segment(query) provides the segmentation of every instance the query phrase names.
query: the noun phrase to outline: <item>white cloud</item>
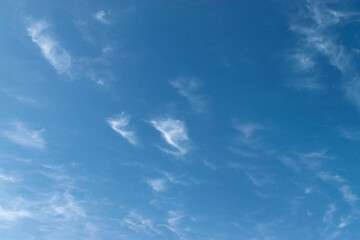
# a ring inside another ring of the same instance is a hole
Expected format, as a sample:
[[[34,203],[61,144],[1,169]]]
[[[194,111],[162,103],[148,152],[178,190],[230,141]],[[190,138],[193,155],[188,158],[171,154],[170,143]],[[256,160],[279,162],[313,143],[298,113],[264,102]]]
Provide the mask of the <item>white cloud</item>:
[[[15,121],[11,123],[15,128],[15,130],[10,131],[8,130],[2,131],[2,134],[12,142],[26,147],[35,148],[41,149],[45,147],[45,140],[43,139],[43,135],[44,129],[38,130],[33,130],[27,127],[28,126],[24,123],[19,121]]]
[[[148,185],[155,191],[160,192],[165,190],[166,188],[165,183],[166,185],[167,180],[165,178],[161,178],[159,179],[155,179],[147,181]]]
[[[71,57],[69,53],[65,49],[61,47],[57,41],[48,34],[47,30],[49,26],[48,22],[42,21],[37,21],[30,24],[27,29],[28,34],[31,38],[33,42],[37,44],[41,50],[43,55],[56,70],[59,73],[69,73],[71,65]]]
[[[181,221],[184,217],[183,215],[176,211],[168,211],[168,213],[167,224],[165,225],[164,226],[174,233],[180,237],[180,239],[185,239],[184,236],[184,232],[181,226],[180,227]]]
[[[248,139],[252,137],[253,137],[254,133],[259,130],[264,128],[263,126],[257,123],[243,123],[245,124],[240,124],[233,127],[241,133],[242,133],[243,137]]]
[[[32,216],[28,211],[24,210],[6,210],[1,207],[0,208],[0,220],[11,221],[15,221],[20,218],[29,218]]]
[[[344,182],[345,180],[340,176],[336,174],[337,175],[331,175],[330,173],[326,172],[320,172],[317,174],[317,178],[318,177],[324,181],[328,182],[329,181],[340,182]]]
[[[261,130],[266,128],[260,124],[252,122],[243,123],[239,124],[234,119],[233,127],[237,130],[238,134],[237,138],[232,141],[231,146],[228,147],[230,151],[247,158],[256,158],[263,154],[271,151],[265,147],[261,140],[261,136],[256,133]]]
[[[324,224],[325,223],[331,224],[333,220],[333,216],[337,209],[335,205],[336,204],[329,204],[327,208],[328,208],[325,212],[322,220]]]
[[[147,184],[155,191],[159,192],[164,191],[167,189],[167,184],[168,186],[171,182],[173,184],[188,185],[195,182],[196,183],[197,182],[195,179],[186,177],[185,175],[179,176],[174,176],[171,174],[164,171],[160,171],[164,176],[160,178],[152,179],[147,181]]]
[[[351,101],[359,108],[360,108],[360,79],[359,74],[357,74],[351,80],[346,83],[344,88],[346,93],[347,98]]]
[[[341,137],[351,140],[360,140],[360,132],[359,130],[343,128],[344,127],[340,128],[339,127],[339,132],[341,136]],[[360,101],[359,102],[360,104]]]
[[[139,214],[133,211],[132,210],[123,220],[123,221],[127,226],[130,229],[137,232],[143,232],[148,234],[157,233],[158,235],[159,231],[159,230],[155,228],[155,227],[152,220],[151,219],[147,219],[142,216]]]
[[[304,53],[295,53],[297,54],[293,55],[293,58],[296,64],[296,69],[294,70],[301,71],[306,71],[313,70],[313,69],[315,65],[314,60],[313,62],[312,56],[310,56]]]
[[[179,212],[174,211],[170,211],[169,210],[168,215],[167,221],[170,226],[174,226],[173,227],[178,225],[181,220],[184,216],[179,213]]]
[[[341,218],[341,221],[339,225],[338,224],[338,228],[343,228],[347,226],[348,224],[349,223],[345,220],[347,219]]]
[[[49,206],[45,207],[44,210],[49,213],[55,215],[60,215],[67,219],[75,218],[80,217],[85,217],[86,215],[85,211],[79,204],[76,200],[74,196],[66,192],[62,194],[57,193],[53,194],[49,201]]]
[[[203,160],[203,164],[207,167],[214,171],[218,170],[218,167],[213,163],[209,161],[205,160]]]
[[[174,148],[177,150],[162,149],[164,152],[178,156],[183,155],[187,153],[189,149],[189,140],[186,127],[185,122],[181,121],[182,120],[177,120],[170,118],[165,118],[167,119],[163,119],[151,120],[150,122],[156,130],[158,130],[162,135],[166,142]]]
[[[16,179],[14,177],[2,174],[0,174],[0,180],[10,182],[16,182]]]
[[[319,79],[312,77],[318,75],[315,68],[316,66],[314,59],[320,55],[324,56],[332,66],[338,70],[346,81],[342,89],[345,93],[346,97],[358,107],[360,107],[360,73],[358,72],[352,51],[349,51],[342,43],[341,34],[336,33],[339,27],[343,27],[352,22],[358,22],[359,17],[359,13],[349,12],[342,12],[331,9],[327,6],[327,1],[312,1],[308,0],[306,6],[307,12],[302,12],[301,17],[296,19],[290,28],[302,37],[300,41],[301,45],[296,51],[293,58],[296,62],[297,72],[309,73],[300,78],[308,80],[304,81],[302,79],[296,87],[312,90],[321,89],[322,85],[319,83]]]
[[[328,155],[326,150],[320,150],[318,151],[307,153],[302,153],[298,154],[299,157],[302,162],[308,166],[308,167],[313,168],[319,167],[322,163],[322,160],[327,159],[332,159],[335,157]]]
[[[100,10],[94,14],[94,18],[98,21],[104,24],[108,24],[109,23],[107,19],[105,19],[106,14],[104,10]]]
[[[300,171],[300,167],[298,165],[297,161],[290,157],[286,156],[280,156],[279,159],[283,164],[289,167],[295,171],[295,172],[299,172]]]
[[[316,77],[312,76],[310,77],[302,77],[301,79],[297,79],[292,83],[294,88],[295,88],[298,90],[306,90],[311,91],[323,89],[325,87],[318,81],[320,80]]]
[[[195,110],[202,113],[207,111],[208,105],[207,107],[207,102],[204,95],[199,94],[197,93],[200,86],[200,81],[196,78],[176,78],[178,79],[171,80],[170,83],[177,91],[180,95],[188,100],[192,105]]]
[[[0,92],[1,91],[10,97],[21,103],[32,106],[36,106],[40,104],[39,103],[38,100],[33,99],[33,98],[16,94],[13,93],[6,89],[2,88],[0,88]]]
[[[265,185],[272,184],[274,183],[273,179],[270,176],[256,177],[253,175],[255,174],[245,173],[254,185],[258,187],[261,187]]]
[[[353,204],[359,200],[359,197],[353,193],[348,185],[345,185],[341,187],[340,190],[343,195],[345,201],[351,205],[355,205]]]
[[[138,144],[135,134],[135,132],[129,128],[130,117],[131,116],[123,112],[122,113],[115,117],[106,119],[106,120],[112,129],[118,133],[123,137],[128,140],[131,144],[136,145]]]

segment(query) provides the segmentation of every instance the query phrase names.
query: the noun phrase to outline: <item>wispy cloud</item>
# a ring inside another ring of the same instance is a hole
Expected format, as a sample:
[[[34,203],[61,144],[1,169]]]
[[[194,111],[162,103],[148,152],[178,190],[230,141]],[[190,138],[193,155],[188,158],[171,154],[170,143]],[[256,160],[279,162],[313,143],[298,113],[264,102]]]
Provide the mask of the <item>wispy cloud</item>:
[[[188,100],[194,109],[198,112],[203,113],[208,111],[208,104],[205,95],[200,94],[198,93],[200,86],[200,81],[196,78],[176,78],[178,79],[171,80],[170,83],[177,91],[180,95]]]
[[[336,174],[337,175],[331,175],[330,173],[326,172],[319,172],[317,175],[317,177],[324,181],[329,182],[327,181],[338,182],[345,182],[345,180],[340,176]]]
[[[359,199],[359,197],[353,193],[348,185],[345,185],[341,187],[340,190],[343,195],[345,201],[351,205],[354,205]]]
[[[186,238],[185,237],[185,232],[183,228],[181,227],[181,223],[184,217],[180,212],[176,211],[168,211],[167,224],[164,225],[164,226],[179,237],[179,239],[188,239]],[[189,231],[189,229],[186,229],[186,231]]]
[[[341,137],[351,140],[356,140],[356,141],[360,140],[360,131],[358,130],[352,129],[341,127],[340,129],[339,127],[339,132]]]
[[[296,172],[299,172],[301,168],[299,167],[298,162],[294,159],[290,157],[286,156],[280,156],[279,159],[283,164],[289,167]]]
[[[75,199],[74,196],[66,192],[61,194],[60,193],[56,193],[52,195],[48,202],[48,206],[43,210],[51,214],[56,215],[60,215],[67,219],[73,218],[84,217],[86,216],[85,210],[81,207]]]
[[[24,210],[7,210],[0,207],[0,220],[13,221],[15,221],[20,218],[29,218],[33,216],[28,211]]]
[[[254,136],[255,132],[259,130],[264,128],[263,126],[257,123],[251,123],[251,122],[249,123],[239,124],[234,126],[235,129],[239,131],[242,135],[244,139],[249,139]]]
[[[305,81],[301,80],[297,86],[302,86],[306,89],[311,90],[321,89],[323,84],[319,83],[319,78],[313,78],[320,74],[317,68],[318,64],[316,60],[320,56],[325,57],[332,66],[340,72],[345,80],[342,90],[344,90],[348,99],[360,108],[360,74],[354,63],[354,54],[349,48],[342,44],[341,35],[336,33],[343,27],[350,23],[359,21],[360,13],[356,12],[342,12],[328,7],[328,1],[310,0],[306,0],[306,11],[301,13],[301,17],[295,18],[291,26],[292,30],[301,36],[300,45],[295,52],[293,59],[295,63],[297,73],[301,73],[299,79],[305,79]]]
[[[35,21],[30,24],[27,28],[27,32],[30,37],[34,43],[36,43],[41,50],[43,55],[48,62],[55,68],[58,73],[69,73],[71,65],[71,57],[69,53],[65,49],[61,47],[57,40],[50,36],[48,31],[49,23],[45,21]]]
[[[43,132],[44,134],[45,129],[35,130],[29,128],[25,123],[18,121],[14,121],[10,124],[16,129],[10,130],[6,130],[2,131],[2,135],[9,139],[11,142],[27,147],[40,149],[45,148],[45,141],[43,137]]]
[[[269,176],[267,175],[260,177],[253,175],[255,174],[245,173],[251,181],[255,186],[260,187],[265,186],[263,185],[273,184],[275,183],[273,179]],[[264,175],[263,173],[262,175]]]
[[[108,24],[110,22],[105,18],[106,14],[104,10],[100,10],[94,14],[94,18],[98,21],[104,24]]]
[[[332,156],[328,155],[326,150],[321,150],[317,151],[308,153],[300,153],[298,154],[299,158],[307,167],[314,168],[318,167],[322,164],[322,160],[327,159],[334,159],[334,156]]]
[[[166,184],[167,180],[164,178],[158,178],[160,179],[156,179],[148,180],[147,182],[150,187],[155,191],[160,192],[165,190],[166,188]]]
[[[207,167],[211,169],[213,171],[214,171],[218,170],[218,166],[211,162],[206,160],[203,160],[203,164]]]
[[[255,158],[265,152],[266,150],[264,146],[258,133],[261,129],[262,130],[266,128],[260,124],[252,122],[245,123],[234,123],[233,128],[237,130],[238,135],[235,140],[233,140],[231,144],[228,148],[231,151],[243,157],[250,158]]]
[[[144,217],[134,211],[131,211],[123,220],[123,221],[129,229],[130,229],[137,232],[143,232],[149,234],[159,234],[160,232],[155,226],[152,220]]]
[[[131,118],[132,117],[124,112],[122,112],[122,113],[114,117],[106,119],[107,122],[113,130],[120,134],[123,137],[128,140],[131,144],[136,145],[138,144],[137,138],[136,138],[134,130],[133,130],[129,127],[129,123]]]
[[[192,183],[197,182],[196,180],[188,177],[185,176],[187,175],[175,176],[173,175],[164,171],[160,171],[163,175],[163,177],[159,178],[152,179],[147,181],[147,183],[153,190],[158,192],[165,191],[168,187],[171,184],[188,185]]]
[[[12,176],[7,175],[3,174],[0,173],[0,182],[1,180],[3,181],[12,182],[16,182],[16,178],[15,178]]]
[[[323,219],[322,218],[323,223],[332,224],[333,220],[333,216],[337,209],[335,205],[336,204],[329,204],[327,207],[327,209],[324,214]]]
[[[25,104],[31,106],[37,106],[39,105],[39,101],[31,97],[21,95],[17,94],[15,94],[6,89],[2,88],[0,88],[0,91],[4,93],[11,98],[12,98],[19,102],[20,103]]]
[[[176,150],[164,149],[166,148],[161,148],[164,152],[178,156],[184,155],[188,152],[189,148],[189,136],[188,138],[185,122],[180,120],[176,120],[171,118],[164,118],[160,119],[152,120],[150,122],[156,130],[160,132],[167,143]]]

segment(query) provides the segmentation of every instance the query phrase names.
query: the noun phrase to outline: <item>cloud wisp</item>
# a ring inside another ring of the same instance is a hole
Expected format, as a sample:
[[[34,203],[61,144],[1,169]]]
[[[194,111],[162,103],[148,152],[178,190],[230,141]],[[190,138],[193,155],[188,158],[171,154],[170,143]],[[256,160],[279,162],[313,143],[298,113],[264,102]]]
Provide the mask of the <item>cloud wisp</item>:
[[[264,151],[262,142],[261,144],[261,139],[257,136],[257,132],[265,128],[265,127],[260,124],[251,122],[246,123],[238,124],[233,124],[233,128],[237,130],[238,134],[237,138],[233,141],[231,147],[230,145],[229,150],[241,156],[248,158],[256,158]]]
[[[104,10],[100,10],[94,14],[94,18],[101,23],[106,24],[107,24],[110,22],[105,18],[106,14]]]
[[[165,118],[161,119],[158,119],[150,121],[154,128],[159,131],[164,139],[174,150],[166,148],[161,148],[161,150],[172,155],[181,156],[185,154],[189,151],[189,138],[187,134],[187,129],[184,121],[172,119],[173,118]]]
[[[199,94],[198,91],[200,87],[200,81],[196,78],[177,78],[175,79],[170,81],[170,83],[177,91],[179,95],[187,99],[188,100],[195,111],[200,113],[204,113],[208,111],[208,103],[207,103],[205,95]]]
[[[124,224],[130,229],[137,232],[143,232],[147,234],[153,235],[154,234],[159,234],[160,232],[155,226],[152,219],[146,218],[134,211],[131,211],[123,220]]]
[[[7,210],[0,207],[0,220],[11,221],[15,221],[20,218],[29,218],[33,216],[28,211],[24,210]]]
[[[49,23],[45,21],[35,21],[30,24],[27,28],[27,32],[30,37],[34,43],[36,43],[41,50],[43,55],[48,62],[55,68],[58,73],[62,74],[69,73],[71,66],[71,57],[69,53],[62,47],[60,45],[57,40],[50,36],[49,32],[48,34]]]
[[[317,59],[321,56],[327,59],[329,64],[339,71],[346,82],[341,86],[348,100],[355,104],[360,109],[360,73],[357,69],[354,60],[356,53],[352,45],[349,47],[342,44],[341,34],[337,34],[340,28],[352,23],[359,21],[360,13],[348,11],[338,11],[327,6],[327,1],[306,0],[306,13],[302,13],[300,18],[296,18],[291,25],[291,30],[301,36],[298,47],[292,59],[295,63],[295,71],[300,75],[299,79],[306,79],[295,83],[295,87],[310,90],[315,90],[323,88],[323,84],[320,83],[319,74],[319,65]]]
[[[131,116],[127,114],[124,112],[122,112],[122,113],[114,117],[113,117],[106,119],[107,122],[113,130],[120,134],[121,136],[127,140],[133,145],[137,145],[138,143],[134,130],[132,130],[129,126]]]
[[[147,183],[154,191],[159,192],[161,192],[166,191],[170,184],[184,185],[183,186],[192,184],[193,183],[197,181],[184,175],[180,176],[175,176],[171,174],[164,171],[160,171],[163,175],[163,177],[152,179],[148,180]]]
[[[25,147],[41,149],[45,148],[46,143],[43,137],[43,133],[45,132],[45,129],[35,130],[31,129],[24,123],[20,121],[15,121],[10,124],[16,129],[12,130],[6,130],[2,131],[2,135],[4,136],[12,142],[16,144],[21,145]]]
[[[154,191],[158,192],[161,192],[166,190],[166,186],[167,180],[166,178],[159,178],[157,179],[148,180],[147,182],[148,184]]]

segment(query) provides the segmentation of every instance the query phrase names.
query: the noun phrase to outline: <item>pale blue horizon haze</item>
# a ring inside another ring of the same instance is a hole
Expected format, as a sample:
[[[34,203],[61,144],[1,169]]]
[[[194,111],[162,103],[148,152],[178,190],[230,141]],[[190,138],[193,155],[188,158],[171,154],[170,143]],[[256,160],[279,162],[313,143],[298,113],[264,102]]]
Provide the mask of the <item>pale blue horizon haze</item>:
[[[331,239],[352,240],[360,238],[360,162],[360,72],[359,68],[360,52],[360,1],[310,0],[224,1],[210,0],[50,1],[0,0],[0,240],[61,240],[68,239],[83,240],[308,240]]]

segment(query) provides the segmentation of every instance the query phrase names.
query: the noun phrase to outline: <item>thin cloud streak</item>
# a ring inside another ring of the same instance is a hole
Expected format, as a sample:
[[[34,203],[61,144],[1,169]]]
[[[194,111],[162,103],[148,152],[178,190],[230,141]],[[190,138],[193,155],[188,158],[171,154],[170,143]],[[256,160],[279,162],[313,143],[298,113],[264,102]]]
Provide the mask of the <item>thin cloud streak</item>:
[[[34,43],[36,43],[41,50],[44,57],[56,70],[59,74],[69,73],[71,65],[71,57],[69,53],[65,49],[61,47],[57,41],[48,34],[47,30],[50,24],[45,21],[37,21],[30,24],[27,28],[27,32],[30,37]]]
[[[94,18],[98,21],[104,24],[108,24],[109,23],[107,19],[105,18],[106,14],[104,10],[100,10],[94,14]]]
[[[166,118],[164,119],[159,119],[150,121],[154,128],[159,131],[166,142],[176,150],[171,150],[163,148],[161,149],[165,152],[173,155],[180,156],[186,154],[189,150],[189,140],[185,123],[183,121],[170,118]]]
[[[27,211],[25,210],[7,210],[0,207],[0,220],[11,221],[15,221],[20,218],[29,218],[33,216]]]
[[[177,91],[179,95],[187,99],[195,110],[200,113],[203,113],[208,111],[208,106],[205,96],[198,93],[198,91],[200,87],[200,81],[196,78],[176,78],[178,79],[171,80],[170,83]]]
[[[45,148],[46,143],[44,139],[43,138],[43,134],[45,131],[45,129],[35,130],[29,128],[25,123],[19,121],[15,121],[10,124],[15,127],[15,130],[8,130],[2,131],[2,135],[4,136],[12,142],[16,144],[21,145],[25,147],[41,149]]]
[[[120,134],[121,136],[127,140],[133,145],[137,145],[138,143],[136,136],[134,131],[130,129],[129,125],[131,117],[131,116],[127,114],[124,112],[123,112],[117,116],[110,118],[106,119],[107,122],[113,130]]]
[[[154,179],[147,181],[148,185],[155,191],[157,192],[161,192],[165,190],[166,190],[166,186],[165,185],[167,181],[165,178],[161,178],[159,179]]]
[[[321,89],[322,85],[319,83],[319,79],[309,78],[309,74],[311,76],[318,75],[316,68],[317,63],[313,60],[319,55],[326,57],[329,63],[340,72],[346,81],[343,85],[342,89],[349,101],[353,102],[359,109],[360,105],[360,74],[356,68],[354,60],[354,54],[343,45],[342,46],[337,34],[332,34],[333,30],[341,26],[344,26],[352,22],[359,22],[360,13],[350,12],[341,12],[327,7],[327,1],[307,0],[306,5],[307,13],[301,15],[301,18],[295,20],[290,29],[301,36],[301,47],[299,47],[294,55],[295,65],[296,71],[301,74],[300,79],[305,79],[305,81],[301,80],[294,87],[302,87],[309,90],[314,90]]]

